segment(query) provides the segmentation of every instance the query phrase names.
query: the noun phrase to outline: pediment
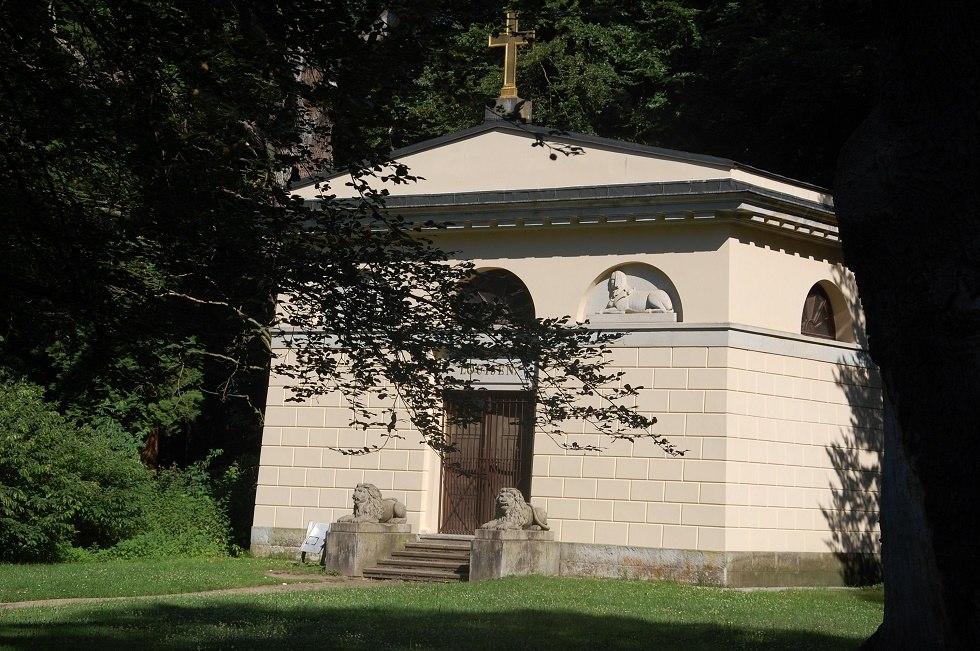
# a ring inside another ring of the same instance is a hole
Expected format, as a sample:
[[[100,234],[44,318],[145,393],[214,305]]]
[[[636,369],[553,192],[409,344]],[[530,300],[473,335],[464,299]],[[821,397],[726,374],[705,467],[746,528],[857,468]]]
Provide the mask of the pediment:
[[[391,159],[408,167],[411,175],[421,178],[416,182],[375,184],[375,189],[386,189],[392,199],[388,205],[409,206],[458,205],[462,203],[527,200],[534,201],[546,196],[589,201],[599,197],[636,196],[654,193],[693,197],[730,188],[751,188],[820,215],[822,221],[833,212],[833,199],[826,190],[740,164],[730,160],[573,133],[559,133],[540,127],[492,120],[472,128],[430,140],[392,152]],[[347,175],[335,175],[317,183],[310,181],[296,183],[292,194],[313,202],[328,193],[343,199],[356,196]]]
[[[539,127],[518,127],[501,121],[497,124],[489,123],[393,152],[392,159],[408,166],[412,175],[423,178],[419,182],[386,186],[392,196],[428,195],[454,193],[525,190],[663,182],[725,179],[731,177],[732,162],[724,159],[696,155],[577,134],[554,134]],[[349,179],[339,176],[328,180],[331,193],[340,197],[351,196],[352,190],[344,185]],[[314,199],[321,192],[311,183],[296,188],[295,193],[305,199]],[[540,136],[547,146],[534,146]],[[565,155],[570,148],[577,148],[578,154]]]

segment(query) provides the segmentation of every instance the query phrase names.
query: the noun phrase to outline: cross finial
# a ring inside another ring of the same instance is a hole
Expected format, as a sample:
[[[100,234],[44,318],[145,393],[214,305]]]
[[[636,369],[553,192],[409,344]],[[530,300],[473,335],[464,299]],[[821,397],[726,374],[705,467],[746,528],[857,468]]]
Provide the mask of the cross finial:
[[[503,85],[500,98],[518,98],[516,83],[517,47],[533,41],[534,35],[533,30],[521,32],[518,27],[518,13],[514,10],[508,10],[506,14],[506,28],[504,32],[497,35],[491,34],[489,38],[489,47],[505,47]]]

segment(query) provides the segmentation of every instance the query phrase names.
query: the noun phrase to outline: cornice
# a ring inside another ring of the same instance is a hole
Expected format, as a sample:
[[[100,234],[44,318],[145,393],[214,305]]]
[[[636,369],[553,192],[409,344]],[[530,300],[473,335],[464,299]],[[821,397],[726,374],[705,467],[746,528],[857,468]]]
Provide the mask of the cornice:
[[[386,198],[385,208],[415,222],[435,221],[444,223],[448,229],[495,229],[600,226],[660,222],[665,223],[723,221],[764,229],[810,240],[838,243],[839,235],[831,199],[815,202],[733,179],[712,179],[708,180],[541,189],[396,196]],[[307,202],[315,207],[319,202]]]

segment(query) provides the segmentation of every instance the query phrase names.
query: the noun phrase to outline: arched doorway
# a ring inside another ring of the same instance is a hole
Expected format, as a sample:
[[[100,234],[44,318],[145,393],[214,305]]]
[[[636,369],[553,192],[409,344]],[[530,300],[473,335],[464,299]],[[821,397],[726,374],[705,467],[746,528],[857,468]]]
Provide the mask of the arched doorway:
[[[526,497],[530,496],[533,451],[534,395],[520,379],[520,373],[504,360],[471,360],[487,371],[487,379],[480,382],[476,390],[451,392],[443,398],[447,440],[455,449],[444,454],[442,463],[439,532],[449,534],[471,534],[483,523],[493,519],[496,494],[503,487],[517,487]],[[472,302],[501,303],[507,307],[504,318],[514,323],[534,318],[534,305],[526,286],[517,276],[505,270],[496,269],[477,273],[464,289]]]

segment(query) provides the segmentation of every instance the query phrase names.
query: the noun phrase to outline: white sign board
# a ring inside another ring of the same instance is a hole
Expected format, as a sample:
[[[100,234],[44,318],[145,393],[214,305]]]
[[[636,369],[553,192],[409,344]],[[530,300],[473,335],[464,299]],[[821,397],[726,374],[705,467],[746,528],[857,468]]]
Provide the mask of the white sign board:
[[[330,527],[329,523],[322,523],[310,521],[308,524],[307,535],[305,540],[299,550],[303,553],[314,553],[319,554],[323,548]]]

